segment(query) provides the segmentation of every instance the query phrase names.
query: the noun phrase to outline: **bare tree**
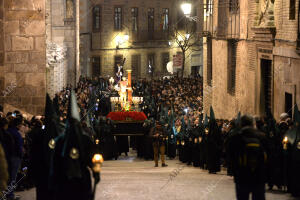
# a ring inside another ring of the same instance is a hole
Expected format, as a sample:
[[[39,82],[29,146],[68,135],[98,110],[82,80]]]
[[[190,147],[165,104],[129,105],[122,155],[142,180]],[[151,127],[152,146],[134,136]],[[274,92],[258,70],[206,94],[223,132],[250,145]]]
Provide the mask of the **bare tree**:
[[[185,66],[186,54],[188,50],[195,51],[199,50],[199,48],[201,45],[201,38],[200,34],[196,31],[196,25],[194,21],[186,20],[185,26],[184,30],[179,29],[178,27],[174,28],[172,35],[172,38],[181,50],[183,58],[182,66],[182,70],[181,77],[183,77]]]

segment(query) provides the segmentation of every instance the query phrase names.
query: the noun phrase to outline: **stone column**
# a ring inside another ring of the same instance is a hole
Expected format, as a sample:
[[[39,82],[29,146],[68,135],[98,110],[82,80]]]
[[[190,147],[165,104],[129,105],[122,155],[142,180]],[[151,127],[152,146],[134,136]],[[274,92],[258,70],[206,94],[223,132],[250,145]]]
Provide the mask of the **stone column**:
[[[131,102],[132,102],[132,93],[131,80],[131,76],[132,70],[127,70],[128,76],[128,86],[126,87],[130,88],[128,90],[128,101]]]
[[[76,25],[75,27],[76,31],[76,35],[75,40],[76,40],[75,44],[76,49],[75,56],[76,60],[75,62],[76,66],[75,83],[74,87],[78,83],[80,75],[80,27],[79,10],[80,12],[79,5],[79,0],[76,0],[76,4],[75,2],[76,8],[76,21],[75,19]]]

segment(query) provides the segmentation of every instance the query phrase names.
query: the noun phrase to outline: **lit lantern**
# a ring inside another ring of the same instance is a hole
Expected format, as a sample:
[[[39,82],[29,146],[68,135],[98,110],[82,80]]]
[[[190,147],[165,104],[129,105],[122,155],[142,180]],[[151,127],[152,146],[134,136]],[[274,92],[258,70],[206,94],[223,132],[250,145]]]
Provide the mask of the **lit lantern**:
[[[104,160],[103,161],[103,156],[100,154],[94,154],[93,158],[92,159],[93,165],[94,163],[93,171],[96,172],[100,172],[101,170],[101,166]]]
[[[287,150],[288,138],[286,135],[283,140],[283,149],[286,150]]]

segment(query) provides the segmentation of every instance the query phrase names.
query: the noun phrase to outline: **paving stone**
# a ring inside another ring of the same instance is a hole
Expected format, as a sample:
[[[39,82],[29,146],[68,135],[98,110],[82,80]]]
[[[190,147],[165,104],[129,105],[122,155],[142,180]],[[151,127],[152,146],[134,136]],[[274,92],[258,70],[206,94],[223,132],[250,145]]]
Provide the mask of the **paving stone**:
[[[208,172],[191,166],[183,165],[177,160],[167,160],[168,167],[164,168],[161,167],[155,168],[153,161],[145,161],[131,157],[125,158],[121,156],[121,160],[105,161],[104,162],[101,175],[101,181],[97,187],[95,200],[100,200],[182,200],[235,200],[235,195],[233,179],[225,175],[225,171],[222,172],[215,175],[208,174]],[[266,193],[267,200],[294,200],[289,194],[279,193]],[[18,193],[22,196],[22,200],[30,200],[35,198],[35,190],[33,189],[29,191]],[[171,173],[176,169],[180,171],[171,181],[169,181]]]

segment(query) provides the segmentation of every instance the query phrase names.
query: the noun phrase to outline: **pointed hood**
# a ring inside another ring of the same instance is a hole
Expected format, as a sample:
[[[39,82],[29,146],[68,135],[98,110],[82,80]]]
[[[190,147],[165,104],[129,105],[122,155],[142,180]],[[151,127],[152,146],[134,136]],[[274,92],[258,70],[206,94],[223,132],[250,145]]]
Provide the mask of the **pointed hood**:
[[[216,120],[215,117],[215,116],[212,106],[210,108],[210,122],[212,122]]]
[[[236,119],[235,123],[236,127],[240,128],[241,126],[241,112],[239,112],[236,118]]]
[[[46,98],[45,115],[45,130],[44,128],[46,135],[46,142],[49,142],[49,140],[53,139],[59,135],[58,126],[58,117],[54,107],[51,99],[49,95],[47,94],[46,93]]]
[[[77,101],[74,90],[73,91],[72,89],[70,98],[69,103],[67,118],[65,133],[62,154],[61,156],[64,158],[67,175],[67,177],[72,178],[80,178],[82,177],[82,173],[80,165],[81,161],[85,158],[86,154],[82,143],[83,139],[83,133],[82,128],[80,122],[79,111],[77,103]]]
[[[60,135],[58,117],[53,105],[52,101],[49,95],[47,94],[46,95],[45,117],[45,128],[42,130],[43,134],[43,158],[46,165],[46,166],[50,166],[51,157],[54,151],[55,145],[55,138],[56,138]]]
[[[210,118],[208,126],[209,126],[209,135],[211,135],[217,137],[218,137],[219,131],[219,127],[218,127],[214,112],[212,107],[210,107]]]
[[[208,127],[208,123],[209,123],[207,114],[205,114],[204,123],[203,122],[204,127]]]
[[[56,95],[53,100],[53,106],[55,111],[58,116],[60,115],[59,107],[58,96]],[[47,95],[49,96],[48,93]]]
[[[79,123],[80,121],[80,117],[79,110],[77,102],[77,100],[74,90],[72,90],[71,93],[68,109],[68,111],[67,118],[69,119],[73,119],[78,121]]]

